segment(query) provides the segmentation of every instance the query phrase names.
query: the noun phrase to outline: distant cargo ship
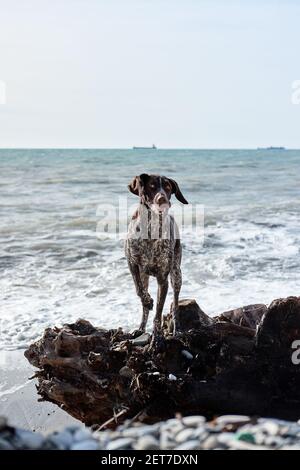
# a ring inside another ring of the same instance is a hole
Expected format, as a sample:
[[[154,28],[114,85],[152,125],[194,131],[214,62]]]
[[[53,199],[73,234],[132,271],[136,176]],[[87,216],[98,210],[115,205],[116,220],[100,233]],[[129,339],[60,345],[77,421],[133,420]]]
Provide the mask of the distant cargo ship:
[[[140,147],[134,146],[133,149],[136,150],[156,150],[157,148],[154,144],[150,147]]]
[[[277,147],[271,146],[269,147],[264,147],[266,148],[260,147],[258,147],[257,150],[286,150],[286,148],[281,146],[282,147]]]

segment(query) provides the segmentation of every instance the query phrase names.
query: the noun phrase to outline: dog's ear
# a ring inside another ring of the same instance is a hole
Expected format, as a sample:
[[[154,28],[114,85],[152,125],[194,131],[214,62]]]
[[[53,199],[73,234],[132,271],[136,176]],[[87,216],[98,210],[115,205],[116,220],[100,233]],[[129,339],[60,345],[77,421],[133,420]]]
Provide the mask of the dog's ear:
[[[137,176],[136,175],[128,186],[128,188],[130,192],[136,195],[139,195],[139,183],[138,181],[139,177]]]
[[[148,174],[142,174],[138,176],[135,176],[132,181],[128,186],[129,191],[138,196],[141,196],[143,193],[144,187],[149,176]]]
[[[188,204],[188,201],[184,198],[183,194],[182,194],[178,184],[176,181],[170,178],[168,178],[168,179],[172,186],[172,194],[175,194],[175,196],[178,200],[184,204]]]

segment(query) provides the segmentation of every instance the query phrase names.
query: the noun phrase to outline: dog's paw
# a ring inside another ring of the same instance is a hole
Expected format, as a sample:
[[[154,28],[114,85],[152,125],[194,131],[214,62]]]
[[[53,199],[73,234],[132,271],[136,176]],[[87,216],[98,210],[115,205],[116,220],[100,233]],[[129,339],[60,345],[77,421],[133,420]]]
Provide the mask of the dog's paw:
[[[152,310],[154,305],[154,302],[150,295],[147,292],[147,294],[143,296],[142,302],[143,306],[144,307],[150,310]]]

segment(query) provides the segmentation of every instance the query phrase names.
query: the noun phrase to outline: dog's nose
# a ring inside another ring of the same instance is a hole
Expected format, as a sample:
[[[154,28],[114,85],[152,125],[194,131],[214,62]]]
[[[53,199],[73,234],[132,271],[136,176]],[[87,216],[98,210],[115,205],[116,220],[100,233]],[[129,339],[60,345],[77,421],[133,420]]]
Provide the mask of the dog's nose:
[[[157,198],[157,202],[159,205],[163,204],[167,202],[166,198],[163,194],[159,194]]]

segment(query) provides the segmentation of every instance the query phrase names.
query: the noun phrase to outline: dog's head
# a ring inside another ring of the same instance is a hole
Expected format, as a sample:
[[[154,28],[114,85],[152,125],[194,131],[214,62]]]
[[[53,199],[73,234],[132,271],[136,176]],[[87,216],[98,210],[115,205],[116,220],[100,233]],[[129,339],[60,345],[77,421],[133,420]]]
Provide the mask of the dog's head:
[[[142,203],[147,205],[156,212],[164,212],[168,210],[171,204],[170,200],[173,193],[177,199],[184,204],[188,204],[187,200],[183,196],[176,181],[170,178],[164,176],[144,174],[146,173],[136,176],[128,186],[128,189],[134,194],[140,197]]]

